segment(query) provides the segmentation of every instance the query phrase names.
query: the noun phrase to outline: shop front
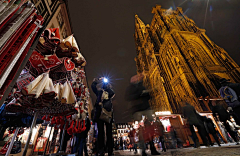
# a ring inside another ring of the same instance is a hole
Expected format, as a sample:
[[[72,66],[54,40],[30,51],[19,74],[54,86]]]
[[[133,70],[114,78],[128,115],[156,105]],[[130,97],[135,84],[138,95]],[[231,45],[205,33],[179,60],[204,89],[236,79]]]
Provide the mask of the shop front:
[[[181,114],[171,114],[171,112],[167,111],[163,112],[155,112],[156,117],[160,117],[159,118],[162,123],[164,127],[165,134],[166,146],[170,148],[175,148],[176,144],[177,145],[174,141],[174,139],[177,140],[183,144],[185,144],[188,142],[190,142],[190,144],[194,144],[194,143],[191,137],[191,133],[188,125],[186,125],[186,120],[183,118],[182,118]],[[217,123],[214,119],[212,113],[200,113],[201,116],[205,116],[208,118],[212,119],[213,123],[215,124],[217,129],[224,140],[224,141],[227,140],[223,137],[222,132]],[[195,126],[195,131],[198,137],[200,144],[203,144],[202,140],[200,136],[196,127]],[[212,142],[215,142],[214,138],[210,135]]]

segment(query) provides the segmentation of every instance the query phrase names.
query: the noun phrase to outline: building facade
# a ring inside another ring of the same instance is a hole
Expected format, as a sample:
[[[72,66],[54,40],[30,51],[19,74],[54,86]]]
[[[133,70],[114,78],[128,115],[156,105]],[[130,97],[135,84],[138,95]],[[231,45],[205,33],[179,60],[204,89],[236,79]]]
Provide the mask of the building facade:
[[[133,122],[130,122],[126,123],[120,123],[116,124],[117,131],[117,135],[118,139],[119,137],[123,137],[124,141],[128,136],[129,131],[132,127],[133,129]]]
[[[137,15],[135,15],[135,32],[134,36],[135,40],[137,55],[135,59],[138,73],[144,72],[146,75],[144,83],[148,89],[153,88],[151,104],[152,108],[156,111],[169,111],[172,113],[177,114],[181,113],[181,103],[185,101],[190,103],[200,112],[210,112],[209,107],[199,100],[199,97],[212,96],[219,96],[218,90],[220,86],[219,79],[226,78],[233,82],[240,82],[240,68],[224,49],[218,46],[212,41],[208,37],[205,33],[205,30],[197,27],[193,20],[189,19],[183,12],[181,8],[177,8],[176,10],[168,9],[162,9],[160,5],[157,5],[151,10],[154,15],[151,24],[145,25]]]
[[[37,10],[39,14],[41,14],[45,21],[53,14],[53,17],[49,23],[48,22],[47,28],[59,28],[61,37],[61,39],[65,39],[68,36],[72,34],[72,29],[71,24],[70,17],[67,4],[68,4],[67,0],[63,1],[66,3],[64,3],[58,0],[31,0],[32,3],[34,3]]]

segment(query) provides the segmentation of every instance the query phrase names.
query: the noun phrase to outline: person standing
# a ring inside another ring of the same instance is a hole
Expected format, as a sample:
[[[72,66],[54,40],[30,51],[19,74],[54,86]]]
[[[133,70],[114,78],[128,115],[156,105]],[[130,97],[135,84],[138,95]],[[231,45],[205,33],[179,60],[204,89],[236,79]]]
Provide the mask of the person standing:
[[[232,83],[228,80],[224,78],[223,77],[220,81],[221,86],[222,86],[219,90],[219,92],[222,98],[224,98],[224,99],[228,106],[232,108],[235,120],[238,122],[240,121],[240,100],[239,102],[240,94],[240,83]],[[239,122],[238,124],[240,124]]]
[[[194,143],[194,148],[199,148],[200,146],[200,144],[196,133],[194,132],[196,131],[191,131],[190,128],[190,126],[187,120],[185,121],[185,125],[186,131],[188,136],[190,136]]]
[[[123,140],[121,135],[120,140],[120,145],[122,151],[123,149]]]
[[[162,123],[157,116],[155,122],[153,122],[154,129],[157,136],[159,136],[159,140],[161,143],[163,153],[164,152],[166,152],[166,150],[164,138],[164,127]]]
[[[113,98],[115,94],[110,84],[106,81],[103,81],[106,79],[103,77],[99,78],[95,78],[92,83],[91,87],[93,91],[97,97],[94,108],[95,110],[94,121],[98,122],[97,123],[98,133],[98,148],[97,152],[100,156],[104,156],[105,138],[104,124],[106,127],[106,133],[107,141],[106,146],[108,150],[108,154],[109,156],[113,155],[112,130],[112,122],[113,122],[112,118],[110,122],[105,121],[102,119],[100,119],[101,114],[102,112],[102,108],[109,112],[113,115],[112,98]]]
[[[205,146],[209,146],[208,143],[206,136],[206,132],[203,121],[201,120],[201,116],[197,113],[194,107],[187,103],[185,103],[185,106],[181,109],[183,109],[183,113],[184,119],[185,117],[188,121],[190,128],[190,129],[193,135],[195,132],[195,131],[193,126],[197,127],[198,131],[199,134],[203,142],[203,143]]]
[[[134,151],[134,154],[137,154],[137,146],[135,142],[135,139],[134,138],[136,134],[136,130],[133,128],[132,127],[129,133],[130,141],[130,145],[131,143],[132,147],[130,150],[131,152],[131,149],[135,150]]]
[[[83,156],[83,150],[85,154],[85,156],[88,156],[86,141],[88,134],[88,133],[90,129],[91,124],[89,119],[87,117],[86,120],[86,130],[80,133],[77,133],[76,136],[78,138],[76,142],[76,146],[78,149],[78,156]]]
[[[206,129],[208,133],[209,143],[210,141],[211,146],[213,146],[213,142],[212,144],[211,139],[209,135],[210,134],[212,134],[213,138],[214,138],[218,145],[219,146],[221,146],[219,140],[219,139],[216,134],[217,134],[217,132],[215,128],[215,126],[211,119],[206,117],[204,117],[204,122]]]
[[[153,112],[151,109],[148,101],[150,100],[150,94],[149,94],[151,90],[148,90],[144,87],[143,82],[144,74],[142,73],[132,77],[130,81],[130,85],[127,88],[125,93],[125,97],[126,101],[130,101],[131,103],[131,107],[132,115],[134,119],[134,121],[139,121],[142,119],[142,115],[146,116],[149,119],[147,120],[153,121],[153,117],[152,116]],[[143,137],[143,127],[140,126],[139,135],[140,147],[142,150],[142,155],[144,156],[148,155],[145,152],[145,145]],[[156,151],[156,147],[152,148],[151,153],[153,155],[160,155],[160,153]]]
[[[236,138],[235,133],[236,132],[232,131],[230,126],[227,122],[229,119],[230,121],[230,116],[224,107],[220,104],[219,105],[219,100],[211,100],[212,102],[212,111],[213,115],[217,120],[217,116],[218,114],[218,119],[222,122],[225,128],[230,135],[236,143],[238,146],[239,142],[238,144],[238,139]]]

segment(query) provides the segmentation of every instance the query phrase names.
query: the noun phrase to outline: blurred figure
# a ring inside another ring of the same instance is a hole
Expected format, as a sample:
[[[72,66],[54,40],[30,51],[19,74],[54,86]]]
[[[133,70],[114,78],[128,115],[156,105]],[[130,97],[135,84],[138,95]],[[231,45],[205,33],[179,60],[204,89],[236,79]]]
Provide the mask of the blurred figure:
[[[152,115],[153,113],[148,102],[150,99],[150,97],[149,92],[152,90],[147,90],[143,85],[143,80],[144,76],[143,74],[139,74],[134,76],[131,78],[130,84],[127,88],[125,94],[125,98],[127,101],[131,101],[131,109],[133,117],[135,121],[139,121],[142,119],[142,115],[147,116],[147,117],[151,122],[153,119]]]
[[[97,151],[98,147],[97,149],[98,142],[97,144],[97,140],[94,136],[93,140],[93,144],[92,142],[93,146],[92,153],[97,155]]]
[[[222,86],[219,90],[221,97],[224,98],[224,99],[228,106],[232,108],[235,120],[238,122],[240,121],[240,103],[239,99],[240,95],[240,83],[232,83],[228,80],[224,78],[223,77],[220,81],[221,86]],[[240,124],[239,122],[238,124]]]
[[[145,129],[144,134],[144,140],[149,143],[151,152],[151,155],[158,155],[161,153],[157,152],[155,145],[154,147],[154,144],[153,138],[154,132],[154,127],[148,119],[149,118],[145,117],[144,124],[144,131]]]
[[[88,134],[89,129],[90,131],[91,124],[89,119],[87,116],[86,121],[86,130],[80,133],[77,133],[76,136],[78,138],[76,142],[76,145],[74,146],[78,147],[78,156],[83,156],[83,150],[85,154],[85,156],[88,156],[87,145],[86,146],[86,141]]]
[[[120,146],[121,148],[119,149],[123,150],[123,140],[121,135],[120,140]]]
[[[205,146],[209,146],[207,140],[206,136],[206,132],[203,121],[201,120],[201,116],[197,113],[194,107],[189,104],[185,102],[184,104],[185,106],[181,109],[183,109],[183,113],[184,119],[185,117],[188,121],[190,128],[190,129],[193,135],[195,132],[194,128],[193,126],[197,127],[198,131],[199,134]],[[198,138],[193,138],[196,139]],[[196,137],[195,135],[194,137]]]
[[[123,142],[124,146],[123,144],[123,150],[126,150],[127,148],[127,141],[125,139]]]
[[[152,121],[153,119],[152,115],[153,113],[148,102],[150,100],[150,96],[149,94],[151,90],[147,90],[143,85],[143,81],[144,75],[143,73],[136,75],[131,78],[130,85],[127,87],[125,95],[125,99],[128,101],[131,101],[131,109],[134,120],[135,121],[139,121],[142,119],[142,115],[146,116],[148,120]],[[145,147],[143,137],[143,127],[140,127],[139,133],[140,143],[141,146],[140,147],[142,150],[142,155],[147,155],[145,152]],[[161,154],[157,152],[155,148],[154,147],[155,150],[150,152],[153,155],[158,155]]]
[[[220,104],[218,104],[219,102],[219,100],[212,100],[212,111],[213,115],[217,120],[217,114],[219,119],[222,122],[225,128],[232,138],[233,138],[237,145],[239,144],[238,141],[238,140],[235,135],[235,132],[231,130],[231,128],[229,124],[228,125],[227,121],[230,120],[230,116],[224,107]],[[207,100],[209,100],[208,98]]]
[[[219,147],[220,145],[221,147],[219,140],[219,139],[216,134],[217,134],[217,132],[215,128],[215,126],[211,119],[206,117],[204,117],[204,122],[206,129],[206,130],[208,134],[208,135],[207,135],[211,146],[213,146],[213,142],[212,144],[211,139],[209,135],[210,134],[212,134],[212,135],[217,143]]]
[[[163,153],[164,152],[166,152],[166,150],[164,138],[164,127],[162,123],[157,116],[156,119],[153,123],[154,128],[155,132],[155,135],[159,136],[159,140],[161,143]]]
[[[193,133],[190,129],[190,126],[187,120],[185,119],[183,120],[185,124],[184,128],[185,126],[188,137],[189,136],[190,136],[194,143],[194,148],[199,148],[200,146],[198,138],[194,130]]]
[[[130,143],[132,146],[130,150],[130,152],[132,148],[134,150],[134,154],[137,154],[137,146],[135,142],[135,138],[134,140],[136,134],[136,130],[133,128],[131,128],[129,133]]]
[[[177,139],[175,128],[174,130],[173,126],[170,126],[170,134],[172,139],[172,143],[174,150],[177,146],[176,147]]]
[[[112,113],[113,114],[112,102],[112,98],[113,98],[115,94],[112,89],[110,84],[106,82],[104,82],[104,77],[100,77],[102,78],[94,78],[93,82],[91,86],[91,87],[93,91],[97,97],[94,108],[95,110],[94,121],[98,122],[97,123],[98,133],[98,152],[96,152],[100,154],[100,156],[104,156],[105,137],[104,124],[106,127],[107,144],[108,156],[113,155],[112,130],[112,119],[110,123],[109,123],[100,119],[100,117],[102,112],[102,108],[103,106],[105,110]]]

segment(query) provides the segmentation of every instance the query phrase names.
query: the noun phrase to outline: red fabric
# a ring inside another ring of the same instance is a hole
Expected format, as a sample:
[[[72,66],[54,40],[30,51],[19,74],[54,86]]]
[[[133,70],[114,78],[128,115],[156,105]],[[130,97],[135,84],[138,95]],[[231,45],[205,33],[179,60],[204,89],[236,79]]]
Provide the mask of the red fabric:
[[[60,42],[60,37],[59,28],[48,28],[50,29],[46,29],[44,32],[44,37],[46,37],[51,40],[53,40],[53,42],[58,43]]]
[[[53,72],[64,72],[71,71],[75,68],[75,64],[71,61],[71,59],[64,57],[66,58],[60,58],[60,59],[62,62],[63,63],[57,66],[52,69]]]
[[[16,41],[18,41],[21,40],[22,36],[22,32],[23,34],[24,30],[28,29],[30,24],[29,23],[31,20],[29,17],[21,26],[12,36],[8,41],[8,42],[4,44],[3,48],[1,48],[0,53],[0,74],[2,74],[2,73],[8,64],[12,62],[7,61],[7,58],[12,58],[15,54],[17,52],[19,51],[13,51],[13,48],[18,46],[16,45],[20,43]],[[33,13],[29,16],[31,17],[36,13],[32,12]],[[25,37],[28,37],[27,33]],[[31,33],[30,29],[29,32]],[[1,61],[6,60],[3,62]]]
[[[51,68],[55,67],[56,66],[61,64],[62,63],[56,55],[54,54],[55,55],[48,56],[48,60],[44,60],[43,56],[42,58],[41,56],[40,60],[44,66],[44,67],[48,69]]]
[[[75,124],[74,129],[73,127],[72,133],[77,133],[78,130],[77,127],[78,124],[76,120]]]
[[[56,120],[55,117],[52,117],[51,124],[56,124]]]
[[[17,10],[15,10],[3,21],[0,25],[0,30],[9,20],[9,19],[13,18],[12,17],[18,10],[25,2],[27,0],[21,0],[21,2],[16,9]]]
[[[67,133],[70,135],[74,134],[73,133],[72,134],[74,121],[72,121],[68,129],[67,128]]]
[[[15,65],[8,77],[4,84],[0,90],[0,94],[3,94],[12,81],[17,71],[24,59],[29,50],[36,35],[36,32],[34,35],[27,46],[22,54]],[[18,42],[19,45],[11,48],[9,51],[11,54],[12,55],[8,55],[9,59],[14,55],[14,52],[18,52],[20,50],[15,48],[17,48],[21,47],[25,42],[23,41],[26,41],[28,37],[32,32],[35,27],[36,29],[36,25],[34,24],[35,20],[34,20],[30,23],[32,24],[29,24],[27,29],[25,29],[25,33],[24,33],[20,36],[22,37],[21,41],[23,42]],[[40,16],[36,16],[36,19],[42,20],[42,17]],[[9,60],[4,60],[6,61],[5,63],[9,61]],[[1,95],[0,98],[1,100]]]
[[[10,137],[7,142],[5,144],[0,151],[1,156],[2,155],[5,155],[8,149],[10,142]]]
[[[83,124],[82,131],[85,131],[86,130],[85,121],[86,120],[83,120]]]
[[[81,133],[82,131],[81,125],[81,121],[78,121],[78,128],[77,133]]]
[[[41,60],[44,59],[44,56],[43,56],[36,51],[34,50],[32,54],[29,59],[30,62],[33,67],[37,70],[39,75],[41,74],[47,69]]]

